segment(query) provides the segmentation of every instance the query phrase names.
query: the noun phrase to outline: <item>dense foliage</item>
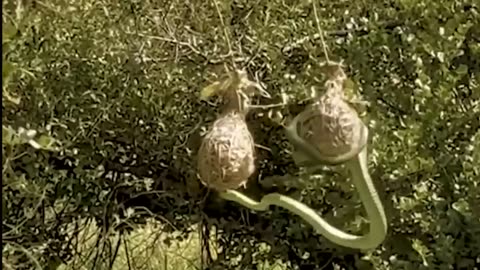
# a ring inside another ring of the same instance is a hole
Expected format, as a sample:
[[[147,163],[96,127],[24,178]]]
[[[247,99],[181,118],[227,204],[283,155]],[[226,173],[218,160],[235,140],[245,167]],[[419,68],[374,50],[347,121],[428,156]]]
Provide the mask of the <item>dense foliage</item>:
[[[450,0],[318,1],[320,25],[325,31],[330,58],[337,61],[343,59],[355,88],[369,104],[365,117],[370,129],[370,161],[371,173],[385,206],[389,222],[389,235],[381,247],[370,251],[351,250],[334,245],[316,234],[300,219],[281,209],[257,213],[223,201],[201,186],[196,176],[196,154],[202,137],[216,115],[216,107],[198,99],[199,90],[224,72],[224,64],[231,60],[224,32],[228,34],[236,63],[258,77],[274,99],[256,101],[262,104],[285,104],[255,110],[247,119],[258,145],[257,172],[246,192],[255,197],[273,191],[286,193],[314,207],[334,224],[356,233],[368,231],[368,224],[356,192],[341,170],[326,170],[319,176],[304,175],[293,163],[282,125],[303,109],[314,92],[322,92],[323,78],[318,63],[324,60],[311,1],[265,1],[227,0],[219,1],[225,29],[212,1],[61,0],[49,1],[3,1],[2,190],[2,238],[3,262],[22,268],[36,267],[54,269],[60,262],[68,262],[76,252],[75,232],[85,220],[95,220],[107,234],[113,231],[128,231],[153,216],[169,225],[164,229],[186,231],[201,220],[207,229],[215,227],[222,251],[210,267],[222,269],[254,269],[259,261],[282,259],[293,269],[329,269],[335,265],[345,269],[471,269],[480,262],[480,8],[476,0]],[[105,260],[115,252],[110,243],[99,239],[98,247]]]

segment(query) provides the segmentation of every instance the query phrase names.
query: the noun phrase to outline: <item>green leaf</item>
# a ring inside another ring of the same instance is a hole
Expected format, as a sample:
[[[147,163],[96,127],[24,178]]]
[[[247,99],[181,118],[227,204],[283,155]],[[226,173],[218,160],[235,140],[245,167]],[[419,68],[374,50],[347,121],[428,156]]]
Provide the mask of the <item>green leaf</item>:
[[[7,126],[2,125],[2,144],[8,145],[12,145],[13,143],[14,135],[15,137],[16,133],[10,126],[6,127]]]
[[[4,44],[10,41],[14,36],[17,32],[15,25],[14,25],[9,21],[2,24],[2,44]]]
[[[203,88],[200,93],[200,97],[201,99],[205,99],[214,95],[221,89],[222,85],[219,81],[215,81],[215,82]]]
[[[428,263],[426,259],[428,253],[428,249],[421,240],[417,239],[413,239],[412,244],[412,248],[421,256],[423,263],[423,265],[428,266]]]
[[[470,207],[468,202],[463,198],[460,199],[452,204],[452,208],[463,215],[466,215],[464,216],[470,215]]]
[[[464,75],[468,73],[468,66],[463,64],[459,66],[455,71],[458,75]]]
[[[28,140],[28,144],[30,144],[33,148],[38,149],[42,149],[42,146],[36,142],[36,141],[32,139],[33,140]]]
[[[44,149],[51,149],[54,144],[56,141],[55,139],[47,135],[41,135],[39,139],[36,140],[39,145]]]
[[[5,88],[11,76],[16,69],[15,65],[10,62],[6,60],[3,60],[2,75],[3,83],[3,87]]]
[[[21,97],[12,96],[5,88],[3,91],[3,95],[6,100],[10,102],[16,104],[14,105],[19,105],[21,100]]]

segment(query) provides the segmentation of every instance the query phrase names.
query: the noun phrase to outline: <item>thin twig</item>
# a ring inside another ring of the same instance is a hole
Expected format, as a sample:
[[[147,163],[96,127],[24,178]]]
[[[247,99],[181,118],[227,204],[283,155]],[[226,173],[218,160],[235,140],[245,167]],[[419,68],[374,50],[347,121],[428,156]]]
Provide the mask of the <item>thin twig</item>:
[[[317,30],[318,30],[320,36],[323,49],[327,64],[330,64],[329,55],[328,57],[327,47],[324,39],[323,32],[321,28],[319,20],[316,6],[315,1],[312,1],[313,8],[314,10],[314,14],[317,26]]]
[[[232,56],[231,57],[233,67],[236,68],[236,65],[234,59],[233,52],[230,40],[228,34],[227,28],[224,22],[223,17],[220,10],[219,6],[216,0],[213,0],[213,2],[215,6],[217,12],[223,29],[224,35],[225,40],[227,44],[229,50],[228,55]]]
[[[114,252],[110,259],[111,259],[110,264],[110,265],[109,269],[113,269],[114,264],[118,254],[121,243],[122,235],[122,233],[120,233],[119,237],[118,235],[118,240],[115,247]]]
[[[277,104],[260,105],[248,105],[249,108],[256,109],[269,109],[274,108],[283,107],[288,104],[284,103],[275,103]]]
[[[254,144],[257,148],[265,150],[271,153],[272,153],[272,152],[271,148],[258,144]]]
[[[128,250],[128,246],[126,238],[126,234],[124,234],[123,237],[124,246],[126,259],[127,261],[128,269],[130,270],[132,269],[130,261],[130,258]]]

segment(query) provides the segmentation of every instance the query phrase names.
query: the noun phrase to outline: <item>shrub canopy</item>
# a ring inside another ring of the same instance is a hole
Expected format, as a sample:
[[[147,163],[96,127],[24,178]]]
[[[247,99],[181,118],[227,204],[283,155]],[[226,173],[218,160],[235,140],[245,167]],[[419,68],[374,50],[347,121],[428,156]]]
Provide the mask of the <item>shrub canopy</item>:
[[[315,233],[300,219],[279,208],[257,213],[219,199],[200,184],[196,175],[196,154],[203,136],[218,112],[215,106],[199,99],[200,90],[224,72],[224,63],[232,62],[224,33],[229,36],[235,63],[260,80],[274,98],[256,100],[263,104],[286,103],[282,106],[254,110],[247,119],[257,144],[257,170],[246,193],[256,197],[274,191],[288,194],[316,209],[336,225],[359,234],[368,230],[368,223],[356,192],[341,169],[327,170],[316,176],[303,174],[293,163],[282,125],[303,109],[314,92],[322,93],[324,78],[319,63],[325,61],[311,1],[258,1],[232,0],[218,1],[225,27],[220,20],[212,1],[178,1],[94,0],[3,1],[3,93],[2,98],[3,256],[13,264],[29,263],[44,267],[67,261],[76,253],[69,228],[80,219],[94,220],[105,230],[130,230],[152,215],[168,224],[165,229],[187,231],[197,222],[216,227],[222,252],[212,266],[246,269],[260,261],[280,259],[288,261],[292,268],[315,269],[334,264],[350,269],[469,269],[480,260],[480,85],[480,13],[478,0],[450,0],[318,1],[319,18],[330,57],[336,61],[343,59],[353,90],[369,103],[364,119],[370,130],[369,158],[372,176],[385,206],[389,224],[389,234],[383,245],[375,250],[361,252],[336,246]],[[261,249],[262,243],[270,244],[270,249]]]

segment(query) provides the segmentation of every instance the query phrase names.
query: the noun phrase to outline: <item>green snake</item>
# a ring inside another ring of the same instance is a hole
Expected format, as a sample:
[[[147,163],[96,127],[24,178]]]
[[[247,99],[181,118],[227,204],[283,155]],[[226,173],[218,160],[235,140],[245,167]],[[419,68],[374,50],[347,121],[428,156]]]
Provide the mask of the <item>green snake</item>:
[[[299,216],[307,222],[319,233],[335,244],[351,248],[360,249],[368,249],[375,248],[382,243],[386,236],[387,232],[387,223],[383,206],[375,188],[369,173],[368,168],[366,140],[368,136],[368,131],[367,127],[363,125],[362,139],[361,147],[344,154],[337,157],[327,159],[296,134],[296,127],[298,119],[298,115],[286,129],[287,137],[300,152],[316,163],[332,165],[341,164],[345,164],[351,175],[354,184],[360,195],[360,198],[365,208],[370,221],[370,225],[369,232],[365,235],[360,236],[347,233],[331,225],[324,219],[317,214],[315,210],[302,203],[282,194],[274,193],[268,194],[262,197],[261,201],[256,201],[241,193],[235,190],[228,190],[220,193],[221,197],[227,200],[233,201],[253,210],[260,211],[267,211],[271,205],[280,206]]]

